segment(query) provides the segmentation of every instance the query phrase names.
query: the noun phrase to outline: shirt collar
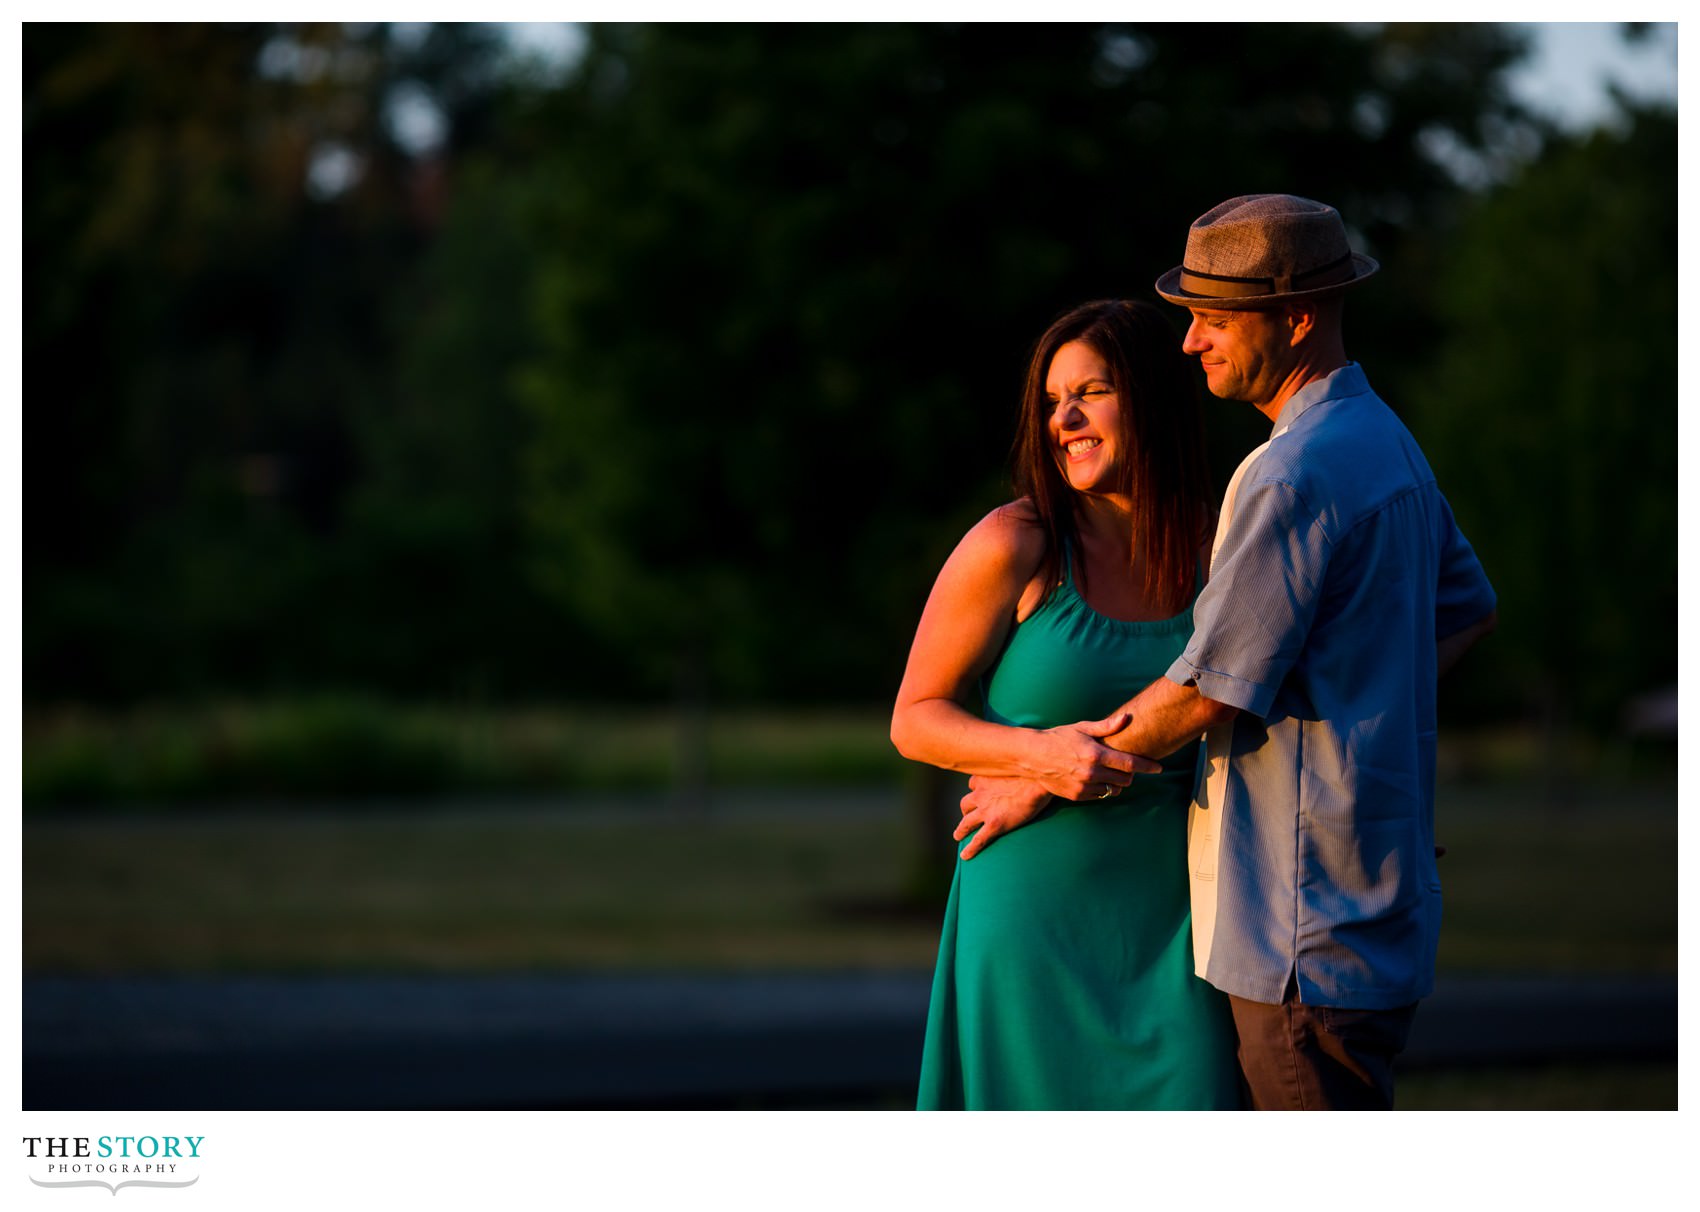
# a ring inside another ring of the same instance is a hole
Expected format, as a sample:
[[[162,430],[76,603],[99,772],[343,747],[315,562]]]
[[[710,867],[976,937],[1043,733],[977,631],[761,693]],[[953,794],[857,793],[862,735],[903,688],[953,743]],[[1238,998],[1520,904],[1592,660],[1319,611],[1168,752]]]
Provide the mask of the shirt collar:
[[[1324,401],[1368,393],[1370,389],[1366,377],[1358,363],[1349,362],[1329,374],[1304,386],[1284,403],[1274,425],[1274,433],[1278,435],[1295,423],[1298,417],[1313,406]]]

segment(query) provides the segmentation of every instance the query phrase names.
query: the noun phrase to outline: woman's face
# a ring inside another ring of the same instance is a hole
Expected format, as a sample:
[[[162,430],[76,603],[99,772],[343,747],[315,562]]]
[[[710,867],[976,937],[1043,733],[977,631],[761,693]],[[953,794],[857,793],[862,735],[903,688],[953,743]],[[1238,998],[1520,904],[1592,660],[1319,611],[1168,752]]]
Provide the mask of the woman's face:
[[[1107,492],[1115,486],[1120,459],[1120,402],[1113,385],[1109,367],[1092,347],[1078,340],[1060,346],[1051,360],[1046,379],[1046,394],[1050,404],[1048,428],[1062,472],[1072,487],[1081,492]]]

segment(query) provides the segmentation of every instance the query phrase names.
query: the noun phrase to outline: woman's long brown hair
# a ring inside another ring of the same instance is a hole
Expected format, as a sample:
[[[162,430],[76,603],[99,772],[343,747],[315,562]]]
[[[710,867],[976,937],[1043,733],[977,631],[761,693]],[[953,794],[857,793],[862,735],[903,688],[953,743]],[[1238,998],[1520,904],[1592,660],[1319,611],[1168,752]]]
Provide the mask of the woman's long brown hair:
[[[1084,582],[1074,505],[1077,492],[1062,475],[1058,450],[1048,428],[1047,373],[1057,349],[1073,340],[1088,344],[1107,364],[1120,407],[1119,449],[1125,452],[1114,487],[1133,501],[1132,568],[1137,552],[1145,555],[1144,589],[1152,602],[1179,614],[1196,591],[1197,564],[1214,509],[1204,447],[1199,397],[1177,333],[1154,305],[1124,300],[1104,300],[1081,305],[1060,316],[1038,340],[1029,363],[1013,455],[1015,492],[1032,500],[1048,538],[1043,567],[1046,584],[1054,589],[1061,581],[1063,550],[1073,550],[1081,586]]]

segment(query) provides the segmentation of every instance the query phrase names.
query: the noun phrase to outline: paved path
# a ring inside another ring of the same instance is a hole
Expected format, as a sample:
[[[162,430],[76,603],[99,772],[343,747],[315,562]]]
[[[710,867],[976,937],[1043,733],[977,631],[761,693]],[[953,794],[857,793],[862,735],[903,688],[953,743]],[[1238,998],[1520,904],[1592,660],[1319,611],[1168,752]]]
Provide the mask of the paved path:
[[[587,1107],[902,1106],[913,1090],[930,981],[926,972],[851,973],[179,978],[26,978],[23,983],[23,1106],[27,1109],[358,1109]],[[1677,984],[1671,976],[1586,980],[1555,978],[1444,978],[1417,1018],[1404,1067],[1676,1057]]]

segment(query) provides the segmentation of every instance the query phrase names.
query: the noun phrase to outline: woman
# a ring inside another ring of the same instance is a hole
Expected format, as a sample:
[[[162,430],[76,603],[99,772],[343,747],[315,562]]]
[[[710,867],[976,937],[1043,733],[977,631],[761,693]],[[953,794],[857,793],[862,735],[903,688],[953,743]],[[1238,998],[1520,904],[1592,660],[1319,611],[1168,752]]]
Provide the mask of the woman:
[[[1211,512],[1196,394],[1177,337],[1155,307],[1108,300],[1078,307],[1059,318],[1038,342],[1028,368],[1015,453],[1017,497],[971,528],[942,569],[919,624],[893,717],[892,740],[906,757],[956,771],[1033,778],[1056,796],[1050,811],[957,865],[946,913],[930,1007],[919,1097],[920,1108],[1220,1108],[1240,1105],[1232,1023],[1225,998],[1192,973],[1185,831],[1197,757],[1195,745],[1165,759],[1160,773],[1131,774],[1135,762],[1099,742],[1126,719],[1104,718],[1168,668],[1189,637]]]

